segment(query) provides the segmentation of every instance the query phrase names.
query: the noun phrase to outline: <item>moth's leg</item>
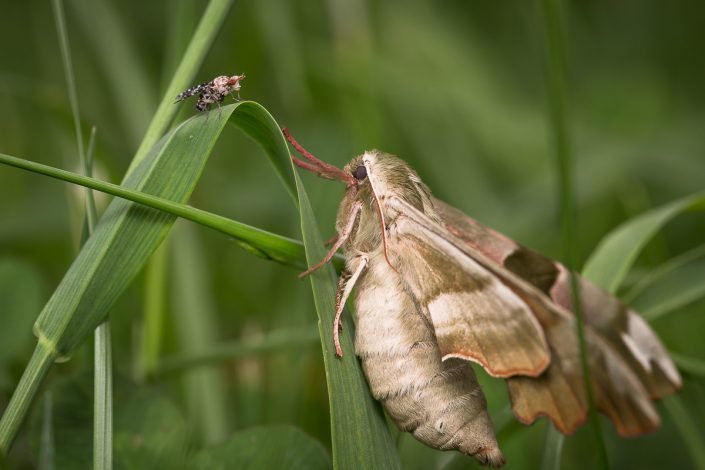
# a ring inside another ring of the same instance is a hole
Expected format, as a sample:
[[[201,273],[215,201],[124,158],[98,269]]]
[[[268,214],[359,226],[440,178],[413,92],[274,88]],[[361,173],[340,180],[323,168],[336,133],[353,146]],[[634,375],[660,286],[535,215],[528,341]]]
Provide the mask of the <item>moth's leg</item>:
[[[330,246],[337,242],[338,238],[339,240],[339,236],[337,233],[325,241],[324,242],[324,246]]]
[[[340,319],[337,313],[342,310],[341,306],[342,294],[346,283],[349,279],[351,275],[348,271],[344,270],[341,274],[338,284],[336,295],[336,301],[335,305],[336,313],[336,317],[334,323],[337,323],[339,331],[342,331],[342,323],[340,323]]]
[[[369,261],[368,257],[364,255],[356,258],[357,266],[351,276],[347,279],[348,273],[342,275],[338,285],[338,292],[336,300],[336,310],[333,328],[333,335],[336,352],[336,357],[342,357],[343,355],[339,340],[339,332],[341,329],[341,325],[340,321],[343,309],[350,294],[359,277],[367,266]]]
[[[362,207],[362,201],[357,201],[351,209],[349,218],[342,232],[339,234],[337,239],[332,247],[324,258],[320,262],[299,274],[299,278],[303,278],[314,272],[322,267],[330,261],[337,251],[345,242],[352,232]]]

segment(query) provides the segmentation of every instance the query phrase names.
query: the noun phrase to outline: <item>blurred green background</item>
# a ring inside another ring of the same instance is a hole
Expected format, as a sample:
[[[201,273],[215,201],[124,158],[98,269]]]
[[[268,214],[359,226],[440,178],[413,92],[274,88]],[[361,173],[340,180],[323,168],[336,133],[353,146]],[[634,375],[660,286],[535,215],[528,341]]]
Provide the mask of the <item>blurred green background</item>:
[[[241,97],[259,102],[309,150],[322,159],[340,166],[366,149],[377,148],[399,155],[411,163],[436,195],[492,227],[549,256],[560,257],[556,164],[551,154],[545,88],[543,26],[537,2],[383,1],[297,1],[236,1],[199,74],[198,83],[222,74],[247,73]],[[141,382],[146,276],[141,276],[111,311],[116,371],[116,430],[116,457],[143,465],[159,453],[135,457],[135,434],[162,436],[145,447],[195,449],[253,425],[291,423],[329,447],[328,403],[320,345],[312,334],[316,317],[308,283],[297,280],[294,269],[256,258],[222,235],[180,220],[164,249],[168,264],[163,305],[149,306],[163,312],[158,356],[194,353],[220,341],[255,342],[271,332],[290,328],[300,343],[278,351],[217,362],[216,366]],[[703,189],[705,176],[705,80],[703,2],[626,1],[618,2],[573,2],[567,16],[569,120],[576,163],[579,254],[582,263],[609,229],[644,210]],[[206,4],[190,0],[148,2],[67,0],[65,4],[85,137],[92,125],[97,127],[96,176],[119,183]],[[75,257],[82,228],[82,192],[61,182],[0,166],[0,409],[4,408],[34,346],[31,324]],[[52,10],[48,1],[3,2],[0,24],[0,152],[77,171],[75,138]],[[190,204],[291,238],[300,238],[299,217],[258,147],[234,127],[223,134]],[[57,468],[83,468],[91,463],[92,344],[87,344],[67,363],[55,367],[44,389],[52,395]],[[681,294],[685,284],[697,293],[652,324],[670,350],[705,359],[705,304],[694,280],[705,279],[703,260],[676,272],[633,303],[644,311]],[[665,423],[656,434],[625,441],[603,420],[610,463],[616,468],[695,467],[668,414],[661,412]],[[648,246],[629,280],[633,283],[662,263],[704,243],[705,221],[701,215],[679,217]],[[544,422],[499,437],[512,468],[535,468],[540,464]],[[334,233],[334,217],[343,187],[305,174],[304,180],[325,235]],[[405,468],[438,468],[472,462],[423,448],[406,435],[398,437]],[[42,404],[39,400],[9,462],[21,469],[37,465]],[[705,434],[705,379],[686,373],[682,400],[696,424],[693,437]],[[578,469],[591,449],[585,430],[565,442],[563,463]],[[507,405],[502,382],[484,379],[492,412]],[[181,104],[180,121],[196,112],[191,101]]]

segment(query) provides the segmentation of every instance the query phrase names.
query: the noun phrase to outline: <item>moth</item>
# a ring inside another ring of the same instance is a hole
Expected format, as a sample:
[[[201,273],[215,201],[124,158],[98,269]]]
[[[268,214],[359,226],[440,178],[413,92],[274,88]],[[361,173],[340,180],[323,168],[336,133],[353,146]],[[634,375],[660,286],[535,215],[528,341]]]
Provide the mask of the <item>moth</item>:
[[[225,97],[233,93],[237,93],[237,99],[240,100],[239,91],[241,88],[241,81],[245,78],[245,74],[241,75],[227,76],[219,76],[208,82],[205,82],[187,89],[180,93],[175,99],[175,103],[182,101],[194,95],[198,95],[196,106],[197,111],[208,111],[213,103],[221,103]]]
[[[564,266],[522,246],[432,196],[416,172],[401,158],[375,150],[364,152],[341,169],[317,159],[300,146],[284,128],[286,138],[306,160],[293,157],[295,164],[324,178],[340,181],[347,185],[336,220],[337,239],[324,259],[301,274],[306,276],[330,261],[340,247],[347,263],[339,284],[334,329],[336,355],[343,355],[338,339],[341,311],[355,286],[356,324],[355,347],[372,393],[400,429],[411,433],[420,441],[439,450],[456,449],[491,467],[503,466],[504,458],[498,446],[484,397],[470,362],[478,363],[492,376],[506,379],[513,414],[526,425],[545,415],[561,433],[571,434],[587,420],[588,404],[583,383],[568,272]],[[583,278],[579,279],[592,386],[597,409],[609,417],[621,436],[637,436],[656,429],[661,421],[652,401],[680,389],[682,381],[678,371],[657,336],[637,313]]]

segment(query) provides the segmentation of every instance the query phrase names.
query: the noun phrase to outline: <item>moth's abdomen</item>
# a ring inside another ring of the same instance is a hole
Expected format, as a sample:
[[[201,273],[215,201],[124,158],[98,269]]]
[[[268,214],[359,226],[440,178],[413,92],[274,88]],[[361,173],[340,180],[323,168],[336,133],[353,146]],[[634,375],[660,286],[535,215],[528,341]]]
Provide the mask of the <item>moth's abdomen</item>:
[[[397,274],[391,271],[384,261],[377,263],[371,260],[369,270],[358,283],[356,299],[356,354],[361,358],[364,371],[374,397],[380,401],[400,429],[411,433],[420,441],[432,447],[444,450],[455,449],[474,457],[483,464],[501,466],[505,461],[498,447],[486,407],[486,402],[471,366],[467,361],[456,359],[442,360],[432,327],[412,298],[402,287]],[[374,270],[387,271],[375,276]]]

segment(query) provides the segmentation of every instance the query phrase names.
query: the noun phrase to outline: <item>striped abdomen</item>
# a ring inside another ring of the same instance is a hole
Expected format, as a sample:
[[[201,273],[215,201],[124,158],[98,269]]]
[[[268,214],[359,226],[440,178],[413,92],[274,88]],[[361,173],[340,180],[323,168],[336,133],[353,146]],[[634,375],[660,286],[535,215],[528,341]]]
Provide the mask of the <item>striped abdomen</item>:
[[[498,466],[505,462],[498,447],[486,407],[486,401],[469,362],[455,358],[442,361],[432,325],[415,301],[404,288],[398,274],[391,270],[382,256],[370,258],[368,270],[358,282],[356,298],[356,332],[355,347],[374,397],[382,403],[385,409],[401,430],[411,432],[420,441],[432,447],[444,450],[455,449],[474,457],[482,463]]]

